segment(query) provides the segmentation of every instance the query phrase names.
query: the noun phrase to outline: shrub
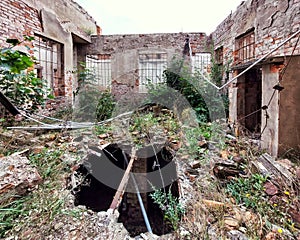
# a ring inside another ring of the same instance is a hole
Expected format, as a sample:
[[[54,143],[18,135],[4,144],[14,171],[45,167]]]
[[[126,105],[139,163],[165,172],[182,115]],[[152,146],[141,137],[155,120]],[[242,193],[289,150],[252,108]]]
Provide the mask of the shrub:
[[[0,54],[0,89],[6,97],[8,97],[16,106],[30,110],[34,110],[40,105],[44,104],[46,97],[53,97],[50,95],[45,83],[42,79],[37,78],[33,72],[27,69],[33,67],[34,63],[34,58],[23,52],[14,49],[14,47],[19,45],[23,43],[16,39],[7,39],[7,43],[11,45],[10,47],[1,49]],[[25,35],[24,41],[30,42],[35,38],[26,36]]]
[[[96,111],[96,118],[98,121],[102,121],[111,117],[113,111],[116,104],[115,100],[112,94],[108,91],[103,91],[105,92],[101,92],[98,101]]]

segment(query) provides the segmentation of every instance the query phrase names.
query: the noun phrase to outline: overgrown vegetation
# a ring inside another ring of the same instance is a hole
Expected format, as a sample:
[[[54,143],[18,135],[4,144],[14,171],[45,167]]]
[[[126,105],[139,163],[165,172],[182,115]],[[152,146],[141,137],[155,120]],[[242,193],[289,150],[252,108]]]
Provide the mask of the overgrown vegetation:
[[[238,178],[233,180],[228,183],[226,187],[226,191],[234,198],[237,204],[242,205],[249,209],[251,209],[255,212],[261,215],[265,223],[264,230],[272,230],[272,224],[275,225],[280,226],[289,230],[293,233],[295,231],[294,224],[291,217],[288,212],[289,207],[291,199],[292,192],[288,191],[284,191],[283,194],[282,199],[286,199],[287,201],[280,200],[275,202],[270,200],[270,197],[266,194],[265,190],[265,185],[268,181],[268,177],[260,174],[253,174],[248,178]]]
[[[86,68],[85,64],[81,63],[78,71],[77,69],[78,79],[78,86],[75,92],[75,106],[73,114],[73,118],[78,121],[91,121],[89,122],[101,121],[110,118],[114,109],[116,102],[113,96],[109,90],[100,90],[97,85],[95,81],[95,75],[92,69]]]
[[[100,93],[99,96],[97,103],[96,114],[96,118],[98,121],[102,121],[107,119],[111,117],[115,106],[116,104],[116,102],[111,92],[107,91],[104,91]]]
[[[157,142],[158,141],[163,141],[160,143],[164,143],[168,140],[171,142],[180,141],[180,125],[177,118],[172,111],[162,107],[162,106],[157,105],[155,106],[149,106],[143,111],[136,111],[131,117],[129,125],[129,130],[133,143],[139,148],[146,146],[150,144],[154,144],[155,138]],[[159,136],[160,140],[156,138]],[[158,109],[158,111],[154,109]]]
[[[179,227],[180,220],[183,214],[185,213],[185,209],[183,205],[179,202],[178,198],[174,197],[171,192],[170,188],[168,192],[164,192],[164,191],[160,189],[156,189],[153,193],[149,194],[154,201],[160,208],[164,213],[164,217],[172,226],[175,231],[177,231]]]
[[[1,76],[0,81],[0,89],[3,94],[7,97],[17,106],[29,110],[33,110],[40,106],[44,104],[46,98],[53,98],[44,80],[37,78],[32,69],[35,62],[34,57],[27,54],[21,51],[16,48],[21,46],[25,48],[30,49],[30,47],[28,47],[34,39],[34,37],[24,36],[24,41],[22,42],[17,39],[7,39],[6,42],[10,44],[10,47],[5,48],[1,49],[0,54],[0,72]]]
[[[171,65],[168,69],[164,71],[164,76],[167,86],[178,91],[189,103],[196,113],[199,120],[199,122],[206,122],[213,121],[220,118],[224,118],[226,110],[227,104],[225,100],[226,96],[219,92],[203,79],[202,73],[196,71],[195,73],[191,74],[189,68],[183,65],[183,60],[177,61],[174,60]],[[181,101],[175,102],[180,107]],[[216,78],[216,76],[212,76],[212,79]]]
[[[266,202],[266,195],[264,192],[264,184],[267,180],[267,177],[259,174],[254,174],[249,178],[240,178],[233,180],[229,183],[227,184],[226,189],[227,187],[227,192],[235,199],[237,204],[244,204],[246,208],[251,208],[258,211],[259,206],[260,208],[262,202]]]

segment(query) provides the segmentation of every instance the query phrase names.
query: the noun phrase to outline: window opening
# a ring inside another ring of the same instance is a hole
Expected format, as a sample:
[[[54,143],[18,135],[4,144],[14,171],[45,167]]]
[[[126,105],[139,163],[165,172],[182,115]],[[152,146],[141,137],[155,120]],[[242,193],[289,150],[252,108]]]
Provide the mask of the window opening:
[[[220,47],[216,49],[215,52],[215,62],[220,65],[224,64],[223,63],[223,47]]]
[[[245,63],[254,59],[255,59],[255,39],[254,30],[251,31],[237,38],[236,39],[235,45],[236,53],[236,57],[235,62],[238,64]]]
[[[37,60],[36,71],[38,77],[47,81],[47,87],[51,89],[54,96],[65,96],[64,72],[63,49],[63,44],[57,42],[47,38],[40,36],[35,36],[35,50],[34,55]]]
[[[95,75],[94,76],[96,86],[97,85],[106,88],[110,88],[111,86],[111,82],[112,78],[111,73],[111,55],[109,54],[100,54],[96,55],[87,55],[86,58],[86,68],[90,70],[91,74]]]
[[[192,65],[193,73],[199,71],[204,74],[207,75],[210,73],[211,61],[211,54],[209,53],[195,53],[192,57]]]
[[[165,53],[145,53],[143,54],[139,54],[139,91],[142,92],[146,92],[146,85],[149,83],[156,84],[163,83],[163,72],[167,67],[167,54]]]

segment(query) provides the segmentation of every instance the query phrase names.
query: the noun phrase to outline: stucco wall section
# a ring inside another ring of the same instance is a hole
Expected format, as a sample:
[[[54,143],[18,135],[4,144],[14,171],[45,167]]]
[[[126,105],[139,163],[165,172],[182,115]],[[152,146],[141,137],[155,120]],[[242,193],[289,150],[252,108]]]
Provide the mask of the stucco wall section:
[[[280,92],[280,100],[279,129],[279,154],[284,154],[288,150],[292,149],[300,151],[300,83],[299,71],[295,71],[295,69],[299,69],[300,63],[300,56],[295,56],[297,57],[293,57],[284,74],[281,83],[285,88],[285,89]]]

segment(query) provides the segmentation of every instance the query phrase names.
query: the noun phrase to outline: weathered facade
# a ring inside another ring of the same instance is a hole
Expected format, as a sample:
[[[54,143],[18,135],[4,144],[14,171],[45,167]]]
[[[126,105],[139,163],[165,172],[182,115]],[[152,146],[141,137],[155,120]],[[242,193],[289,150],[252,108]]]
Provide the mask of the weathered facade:
[[[81,56],[90,56],[90,59],[94,59],[95,63],[102,64],[109,62],[110,66],[106,68],[111,72],[111,76],[106,75],[107,80],[102,85],[111,88],[114,95],[119,96],[131,91],[138,92],[144,92],[147,79],[151,79],[155,83],[161,81],[163,71],[171,61],[173,57],[182,58],[182,55],[186,40],[189,39],[192,51],[192,55],[205,54],[200,57],[204,57],[210,51],[207,47],[207,36],[203,33],[171,33],[169,34],[143,34],[121,35],[110,35],[92,36],[92,44],[82,49]],[[210,57],[205,60],[210,61]]]
[[[58,0],[54,1],[44,0],[4,0],[0,2],[1,19],[0,36],[0,46],[6,46],[6,38],[15,38],[22,40],[24,35],[31,36],[35,36],[32,53],[37,59],[37,63],[35,67],[38,76],[46,80],[49,87],[52,88],[55,97],[66,96],[71,100],[74,86],[76,82],[72,73],[77,66],[77,49],[80,45],[90,43],[90,34],[100,34],[101,30],[96,24],[95,20],[83,9],[75,2],[71,0]]]
[[[215,51],[221,60],[220,65],[229,64],[232,71],[232,75],[236,76],[252,64],[273,50],[274,51],[231,84],[229,88],[230,110],[230,121],[237,124],[247,131],[261,137],[262,147],[267,149],[274,155],[283,154],[291,148],[299,149],[300,137],[300,122],[298,118],[300,113],[300,89],[299,80],[300,72],[299,63],[300,47],[297,43],[300,34],[290,39],[287,43],[275,50],[278,45],[300,29],[300,0],[283,0],[279,1],[267,0],[249,0],[241,3],[235,12],[229,15],[216,29],[212,34]],[[284,87],[283,91],[280,86]]]

